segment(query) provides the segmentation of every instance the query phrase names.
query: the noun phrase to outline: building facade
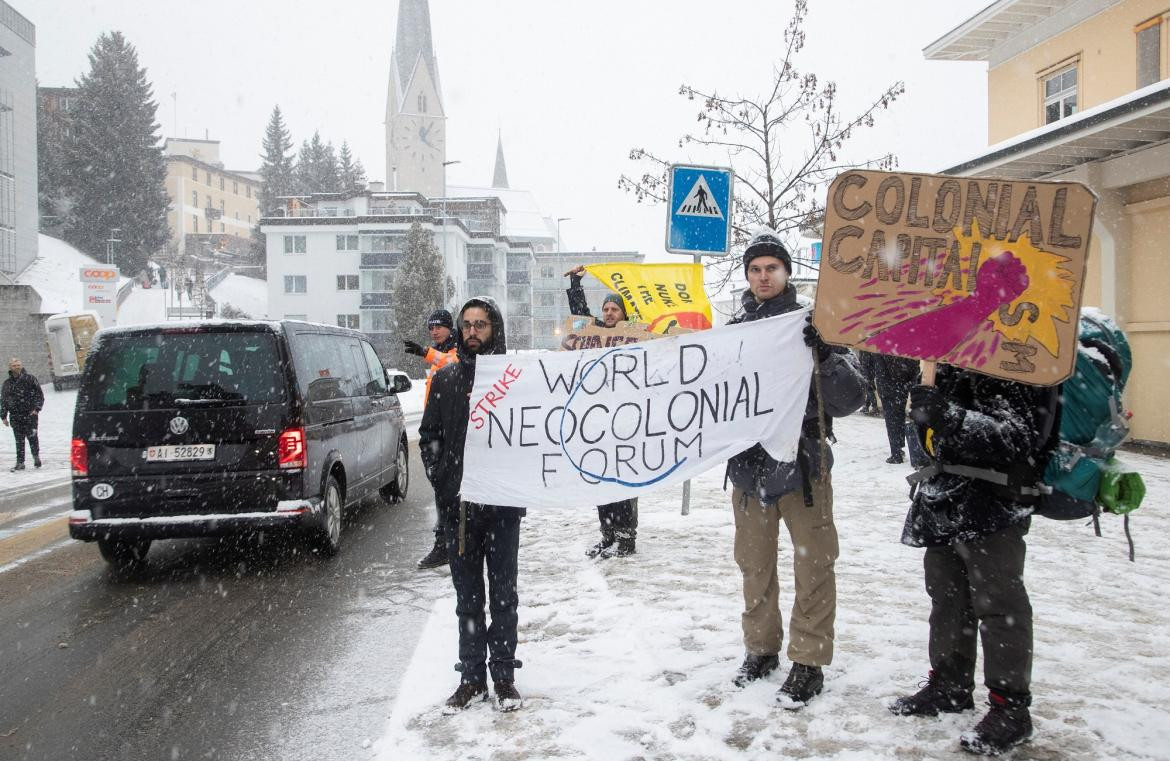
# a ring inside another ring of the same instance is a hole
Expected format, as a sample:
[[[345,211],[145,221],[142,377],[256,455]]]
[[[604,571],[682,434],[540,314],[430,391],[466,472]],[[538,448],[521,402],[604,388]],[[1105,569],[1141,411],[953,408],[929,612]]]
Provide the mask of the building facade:
[[[169,200],[168,221],[172,238],[180,251],[195,255],[207,255],[213,251],[242,256],[249,251],[253,228],[260,220],[259,203],[260,182],[254,173],[226,170],[219,158],[219,141],[167,138],[164,147],[166,170],[165,185]]]
[[[445,197],[446,141],[446,118],[443,111],[437,62],[432,45],[429,10],[426,0],[400,0],[395,45],[392,53],[388,87],[385,128],[386,136],[386,181],[388,189],[417,192],[429,198]]]
[[[1170,7],[1157,0],[999,0],[924,49],[927,59],[986,62],[988,69],[989,147],[979,155],[945,170],[952,174],[1026,180],[1081,181],[1098,196],[1082,303],[1112,315],[1127,333],[1133,349],[1134,365],[1124,401],[1133,412],[1133,438],[1162,445],[1170,444],[1170,416],[1165,414],[1166,357],[1170,355],[1170,269],[1165,262],[1165,231],[1170,228],[1170,79]]]
[[[35,26],[8,4],[0,0],[0,273],[10,278],[20,272],[36,258],[38,242],[37,91],[35,73]]]

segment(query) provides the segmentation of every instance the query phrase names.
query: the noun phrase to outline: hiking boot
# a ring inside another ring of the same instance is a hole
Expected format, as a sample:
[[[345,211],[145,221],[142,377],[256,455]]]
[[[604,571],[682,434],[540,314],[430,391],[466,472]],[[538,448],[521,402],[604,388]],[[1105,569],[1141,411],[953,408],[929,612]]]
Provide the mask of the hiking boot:
[[[793,662],[792,666],[785,682],[776,695],[776,701],[784,708],[791,710],[796,710],[803,707],[822,691],[824,682],[822,668]]]
[[[744,687],[749,683],[765,677],[778,666],[778,655],[757,655],[747,654],[733,679],[733,683],[738,687]]]
[[[897,698],[888,707],[893,714],[903,716],[936,716],[940,713],[956,713],[975,708],[971,689],[947,684],[938,678],[932,670],[926,682],[917,693]]]
[[[488,699],[488,691],[486,683],[461,682],[458,688],[447,700],[443,710],[444,714],[452,714],[465,709],[474,701],[483,701]]]
[[[494,684],[497,709],[502,712],[509,712],[517,710],[523,706],[523,700],[512,681],[496,681]]]
[[[585,553],[588,558],[595,558],[616,543],[616,537],[613,532],[602,531],[602,540],[590,548]]]
[[[891,464],[900,464],[904,463],[904,454],[900,451],[892,454],[885,460],[886,463]]]
[[[449,561],[445,544],[441,540],[437,540],[429,553],[417,562],[417,569],[431,569],[447,565]]]
[[[24,462],[17,462],[10,470],[10,472],[14,472],[26,469]]]
[[[616,542],[598,552],[598,558],[605,559],[619,557],[625,557],[636,553],[634,538],[618,538]]]
[[[38,455],[33,455],[33,459],[34,467],[38,468],[42,467],[42,462]]]
[[[1032,736],[1033,729],[1028,708],[1028,697],[1009,697],[993,692],[989,692],[989,711],[971,731],[965,732],[960,736],[960,746],[964,750],[977,755],[997,756],[1017,745],[1026,741]]]

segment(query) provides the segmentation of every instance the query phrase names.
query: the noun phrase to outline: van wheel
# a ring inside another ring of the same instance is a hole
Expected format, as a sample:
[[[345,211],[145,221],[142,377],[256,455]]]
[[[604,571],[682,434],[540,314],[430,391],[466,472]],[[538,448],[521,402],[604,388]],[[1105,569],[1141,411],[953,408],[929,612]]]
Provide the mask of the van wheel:
[[[145,559],[151,545],[151,539],[130,540],[105,538],[97,540],[99,551],[104,560],[119,572],[130,572],[140,570],[145,567]]]
[[[339,551],[343,508],[343,499],[340,487],[334,475],[328,475],[323,496],[323,526],[318,530],[317,543],[317,549],[323,556],[333,556]]]
[[[406,497],[409,485],[409,459],[406,441],[401,439],[398,446],[395,461],[395,479],[380,488],[380,494],[384,501],[390,504],[402,502]]]

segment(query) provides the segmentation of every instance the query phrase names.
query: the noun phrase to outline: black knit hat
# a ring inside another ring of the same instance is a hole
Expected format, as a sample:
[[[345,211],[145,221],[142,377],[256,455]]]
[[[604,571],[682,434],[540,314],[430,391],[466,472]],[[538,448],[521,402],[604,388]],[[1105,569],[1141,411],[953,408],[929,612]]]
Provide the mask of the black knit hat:
[[[620,309],[622,313],[622,320],[629,320],[625,303],[622,297],[615,293],[610,293],[605,296],[602,303],[603,304],[612,302],[616,304]]]
[[[744,253],[743,258],[744,273],[746,277],[749,264],[754,259],[761,256],[771,256],[780,260],[784,265],[790,276],[792,272],[791,256],[786,248],[777,237],[770,233],[762,233],[752,239]]]
[[[427,323],[427,328],[438,326],[442,326],[447,328],[453,330],[454,326],[452,315],[446,309],[436,309],[429,317]]]

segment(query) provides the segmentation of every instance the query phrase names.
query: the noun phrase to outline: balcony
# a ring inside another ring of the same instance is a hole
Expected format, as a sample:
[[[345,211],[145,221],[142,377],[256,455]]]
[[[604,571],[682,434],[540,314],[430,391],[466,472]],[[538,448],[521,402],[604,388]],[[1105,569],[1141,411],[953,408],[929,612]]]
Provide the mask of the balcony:
[[[506,273],[506,281],[508,285],[525,284],[529,284],[531,281],[531,274],[527,271],[511,271],[511,270]]]
[[[468,263],[467,268],[467,278],[481,280],[495,280],[495,266],[491,263]]]
[[[276,217],[299,218],[351,217],[356,215],[352,208],[344,207],[326,207],[322,208],[306,207],[301,208],[289,209],[283,208],[275,210],[272,216]]]
[[[401,265],[405,258],[405,254],[401,252],[386,252],[384,253],[362,253],[361,258],[360,269],[393,268]]]
[[[392,293],[384,292],[377,292],[373,293],[361,293],[361,307],[365,308],[378,307],[387,307],[392,306]]]

